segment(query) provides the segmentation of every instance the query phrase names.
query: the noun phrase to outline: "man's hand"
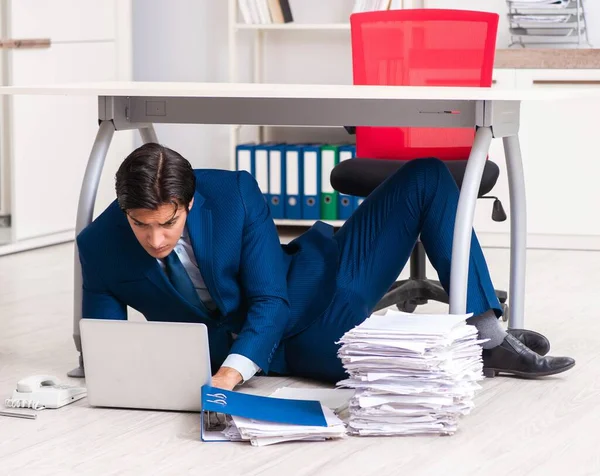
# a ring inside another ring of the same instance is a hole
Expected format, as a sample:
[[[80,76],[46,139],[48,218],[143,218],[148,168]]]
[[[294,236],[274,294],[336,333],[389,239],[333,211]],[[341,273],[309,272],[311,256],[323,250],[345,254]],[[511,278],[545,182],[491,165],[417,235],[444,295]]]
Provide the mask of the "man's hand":
[[[221,367],[218,371],[212,378],[212,386],[218,388],[227,390],[231,390],[238,384],[243,381],[242,375],[236,370],[230,367]]]

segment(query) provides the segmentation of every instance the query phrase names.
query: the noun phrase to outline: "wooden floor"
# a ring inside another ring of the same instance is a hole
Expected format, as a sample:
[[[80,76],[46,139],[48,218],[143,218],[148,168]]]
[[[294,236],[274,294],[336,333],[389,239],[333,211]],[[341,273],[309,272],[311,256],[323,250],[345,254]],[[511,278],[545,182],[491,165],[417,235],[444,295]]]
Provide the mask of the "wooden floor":
[[[600,475],[600,252],[530,251],[528,255],[526,313],[527,327],[541,331],[552,340],[552,353],[574,356],[578,364],[567,374],[535,381],[506,378],[487,379],[476,399],[475,411],[463,419],[458,433],[451,437],[351,438],[339,442],[291,443],[262,448],[236,443],[202,443],[199,439],[199,415],[89,408],[86,399],[58,410],[43,410],[35,421],[0,417],[0,475],[59,474],[99,474],[172,475],[192,474],[231,475],[485,475]],[[72,245],[68,244],[0,258],[0,398],[9,397],[18,379],[37,373],[54,374],[61,377],[76,364],[76,353],[72,341]],[[485,250],[497,287],[507,288],[509,255],[507,250]],[[259,377],[251,382],[251,390],[264,394],[286,384],[308,385],[312,383]],[[434,305],[428,309],[444,310]]]

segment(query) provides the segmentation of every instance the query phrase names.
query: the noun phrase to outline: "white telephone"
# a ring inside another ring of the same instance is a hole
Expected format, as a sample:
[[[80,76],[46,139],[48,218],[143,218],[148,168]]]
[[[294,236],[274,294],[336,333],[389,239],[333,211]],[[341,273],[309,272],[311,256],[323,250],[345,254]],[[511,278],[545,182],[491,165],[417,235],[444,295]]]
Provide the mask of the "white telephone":
[[[46,408],[58,408],[83,398],[87,395],[87,388],[62,384],[56,377],[48,375],[34,375],[18,382],[16,390],[13,392],[12,399],[7,399],[5,403],[7,407],[16,408],[30,408],[38,410]]]

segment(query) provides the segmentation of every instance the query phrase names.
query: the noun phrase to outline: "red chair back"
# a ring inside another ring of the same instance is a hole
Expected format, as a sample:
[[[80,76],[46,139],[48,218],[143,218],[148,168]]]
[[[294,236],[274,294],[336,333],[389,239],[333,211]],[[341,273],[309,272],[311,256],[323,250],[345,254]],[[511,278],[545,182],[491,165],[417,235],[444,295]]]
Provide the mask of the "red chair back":
[[[350,15],[352,47],[353,83],[359,85],[452,86],[491,87],[499,14],[464,10],[418,9],[408,9],[357,13]],[[468,159],[474,137],[474,128],[361,127],[356,128],[357,157],[368,158],[409,160],[414,158],[435,156],[443,160]]]

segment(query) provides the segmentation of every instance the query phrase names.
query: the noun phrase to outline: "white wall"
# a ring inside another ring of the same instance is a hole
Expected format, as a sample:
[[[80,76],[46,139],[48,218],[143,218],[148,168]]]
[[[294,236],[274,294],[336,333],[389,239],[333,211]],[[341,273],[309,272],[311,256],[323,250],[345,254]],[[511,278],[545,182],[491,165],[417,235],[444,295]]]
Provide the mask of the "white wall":
[[[134,79],[141,81],[227,81],[227,0],[133,0],[134,54]],[[157,125],[156,129],[160,142],[183,154],[196,167],[205,167],[216,159],[226,165],[227,156],[228,128],[223,126],[203,125]]]
[[[590,42],[594,48],[600,48],[600,2],[597,0],[585,0],[586,16],[588,17],[586,18],[589,28]]]

